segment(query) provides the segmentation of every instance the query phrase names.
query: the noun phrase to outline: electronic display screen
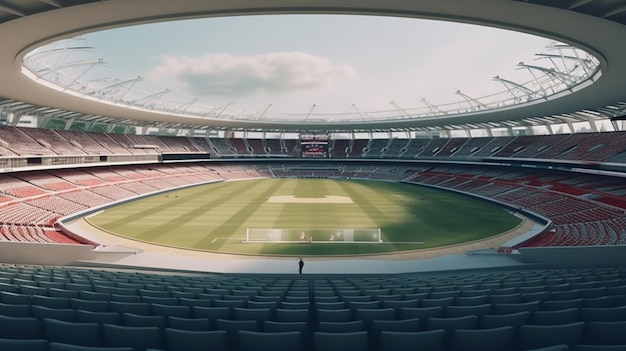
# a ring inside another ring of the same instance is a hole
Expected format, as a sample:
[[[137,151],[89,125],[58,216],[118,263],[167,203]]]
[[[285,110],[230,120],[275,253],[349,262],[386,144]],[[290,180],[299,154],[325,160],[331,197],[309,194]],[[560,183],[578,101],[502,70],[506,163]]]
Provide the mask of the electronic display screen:
[[[301,158],[328,158],[328,135],[302,135],[300,141]]]

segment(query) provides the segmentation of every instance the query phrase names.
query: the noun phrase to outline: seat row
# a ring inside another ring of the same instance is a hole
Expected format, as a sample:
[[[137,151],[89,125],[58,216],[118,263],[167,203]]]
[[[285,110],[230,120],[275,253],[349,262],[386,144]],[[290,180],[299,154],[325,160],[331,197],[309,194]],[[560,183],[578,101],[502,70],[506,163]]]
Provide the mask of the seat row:
[[[298,330],[283,331],[279,328],[269,332],[258,332],[255,324],[224,324],[222,329],[207,331],[190,331],[168,328],[161,330],[156,327],[132,327],[106,324],[100,325],[93,323],[73,323],[44,319],[42,333],[36,338],[0,338],[0,348],[4,350],[53,351],[147,351],[151,350],[186,351],[214,350],[219,351],[343,351],[347,350],[370,351],[477,351],[564,350],[626,350],[626,337],[623,332],[626,322],[614,323],[591,323],[585,326],[582,322],[550,326],[523,326],[516,331],[510,326],[479,330],[471,329],[435,329],[427,331],[399,331],[381,330],[377,332],[359,331],[346,332],[326,331],[316,331],[309,336]],[[16,333],[24,332],[21,325],[14,328]]]

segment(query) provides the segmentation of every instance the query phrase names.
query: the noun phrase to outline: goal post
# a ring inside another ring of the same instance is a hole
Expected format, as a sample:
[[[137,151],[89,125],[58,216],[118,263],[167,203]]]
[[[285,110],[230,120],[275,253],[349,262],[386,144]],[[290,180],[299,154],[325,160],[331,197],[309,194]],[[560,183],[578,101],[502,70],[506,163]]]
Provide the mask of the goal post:
[[[314,229],[292,228],[246,228],[246,238],[244,242],[251,243],[307,243],[311,242],[320,243],[383,243],[381,228],[351,228],[329,229]]]

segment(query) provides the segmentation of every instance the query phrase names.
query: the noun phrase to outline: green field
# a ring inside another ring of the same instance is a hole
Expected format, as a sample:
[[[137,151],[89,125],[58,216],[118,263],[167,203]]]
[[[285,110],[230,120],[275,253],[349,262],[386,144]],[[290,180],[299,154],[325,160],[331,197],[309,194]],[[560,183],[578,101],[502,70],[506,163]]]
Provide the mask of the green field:
[[[406,184],[385,182],[321,179],[265,179],[224,182],[171,191],[119,205],[89,218],[90,222],[103,229],[128,238],[175,247],[233,253],[272,255],[324,255],[376,253],[437,247],[476,240],[499,234],[515,227],[522,221],[494,204],[453,193]],[[281,228],[314,233],[316,229],[336,229],[381,228],[383,243],[322,242],[328,239],[314,238],[313,243],[244,243],[247,228]]]

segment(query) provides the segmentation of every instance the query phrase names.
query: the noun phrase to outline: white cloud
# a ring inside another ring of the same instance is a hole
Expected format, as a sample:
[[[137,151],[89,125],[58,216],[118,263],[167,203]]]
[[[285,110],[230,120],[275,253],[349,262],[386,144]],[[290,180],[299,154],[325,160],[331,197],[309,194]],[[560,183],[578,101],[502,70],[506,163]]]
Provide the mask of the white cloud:
[[[224,53],[211,53],[198,57],[176,56],[163,56],[160,65],[152,69],[147,75],[148,79],[161,82],[170,81],[177,85],[187,93],[199,96],[212,96],[241,97],[265,93],[269,94],[276,93],[328,90],[340,83],[356,76],[356,70],[349,65],[335,63],[325,58],[301,52],[279,52],[274,53],[243,56]]]

